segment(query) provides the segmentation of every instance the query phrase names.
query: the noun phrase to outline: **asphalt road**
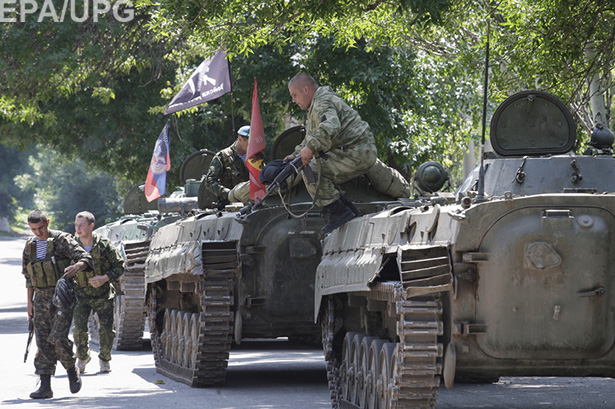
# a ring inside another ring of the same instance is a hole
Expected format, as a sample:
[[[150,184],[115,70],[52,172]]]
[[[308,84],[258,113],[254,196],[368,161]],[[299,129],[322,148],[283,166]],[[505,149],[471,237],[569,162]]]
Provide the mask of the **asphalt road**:
[[[83,389],[73,396],[68,389],[68,381],[61,365],[52,381],[55,398],[37,401],[29,399],[28,394],[37,388],[33,364],[36,347],[33,342],[27,364],[23,362],[27,334],[26,305],[26,291],[21,270],[21,255],[25,238],[0,238],[0,271],[2,275],[0,290],[0,406],[20,409],[72,407],[87,408],[183,408],[194,407],[212,409],[274,408],[313,409],[330,408],[324,362],[321,350],[290,343],[284,340],[246,342],[231,351],[226,386],[202,389],[191,388],[156,373],[151,351],[146,342],[142,350],[129,352],[113,351],[112,372],[108,374],[98,373],[98,361],[93,358],[83,377]],[[497,384],[479,385],[457,385],[451,390],[440,387],[437,409],[478,408],[534,409],[540,408],[569,409],[589,408],[596,409],[615,409],[615,380],[610,378],[502,378]]]

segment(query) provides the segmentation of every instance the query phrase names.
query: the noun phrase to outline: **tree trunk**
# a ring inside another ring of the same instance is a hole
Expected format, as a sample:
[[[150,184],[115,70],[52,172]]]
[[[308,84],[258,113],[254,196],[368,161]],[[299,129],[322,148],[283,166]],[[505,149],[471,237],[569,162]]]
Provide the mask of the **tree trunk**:
[[[607,121],[607,114],[602,87],[602,83],[600,74],[595,67],[594,70],[593,68],[594,73],[589,85],[590,97],[590,108],[593,122],[592,124],[594,128],[600,124],[606,127],[610,127]],[[590,66],[599,67],[596,63],[596,50],[593,42],[589,42],[584,51],[585,57],[587,62]]]

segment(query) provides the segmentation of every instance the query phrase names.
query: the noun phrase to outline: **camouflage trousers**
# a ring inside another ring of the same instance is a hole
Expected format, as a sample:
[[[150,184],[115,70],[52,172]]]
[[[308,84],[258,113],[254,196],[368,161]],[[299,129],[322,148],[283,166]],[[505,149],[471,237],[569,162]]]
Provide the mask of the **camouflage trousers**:
[[[54,292],[54,287],[49,288],[39,288],[35,289],[35,295],[33,303],[34,315],[34,324],[37,347],[37,351],[34,362],[36,373],[40,375],[54,375],[58,359],[65,368],[70,368],[75,366],[75,356],[73,352],[73,343],[68,337],[72,321],[73,315],[72,311],[68,312],[63,312],[59,311],[51,304]]]
[[[316,205],[322,207],[337,201],[342,193],[336,185],[346,182],[354,178],[364,174],[373,166],[377,158],[377,150],[375,144],[368,144],[342,149],[334,149],[326,153],[327,158],[320,157],[320,182],[315,185],[309,185],[306,180],[304,173],[302,173],[305,184]],[[310,164],[317,182],[318,180],[318,163],[314,158]]]
[[[242,182],[234,186],[231,190],[228,195],[228,199],[231,203],[236,202],[241,202],[245,204],[250,200],[250,181],[245,181],[247,182]]]
[[[73,336],[77,349],[77,359],[86,360],[90,355],[88,331],[88,322],[91,311],[97,313],[99,324],[99,334],[100,348],[98,357],[105,361],[111,361],[111,352],[115,335],[113,328],[114,320],[114,299],[100,298],[78,297],[76,306],[74,312],[74,323]]]

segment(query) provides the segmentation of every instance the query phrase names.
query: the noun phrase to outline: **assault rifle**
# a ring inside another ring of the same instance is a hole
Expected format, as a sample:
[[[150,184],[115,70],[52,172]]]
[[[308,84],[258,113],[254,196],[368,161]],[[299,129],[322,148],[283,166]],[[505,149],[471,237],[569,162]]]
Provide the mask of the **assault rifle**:
[[[30,319],[28,328],[29,332],[26,348],[24,356],[24,363],[26,363],[28,354],[29,354],[29,350],[32,340],[34,333],[34,325],[33,320],[34,316],[33,315]]]
[[[267,187],[265,195],[261,198],[252,206],[248,205],[244,207],[240,210],[240,214],[245,215],[255,210],[262,205],[263,202],[273,193],[281,189],[283,184],[287,178],[293,175],[298,174],[303,171],[309,184],[315,184],[316,182],[312,169],[308,166],[304,166],[300,156],[299,156],[294,159],[286,164],[286,165],[277,175],[271,183]]]

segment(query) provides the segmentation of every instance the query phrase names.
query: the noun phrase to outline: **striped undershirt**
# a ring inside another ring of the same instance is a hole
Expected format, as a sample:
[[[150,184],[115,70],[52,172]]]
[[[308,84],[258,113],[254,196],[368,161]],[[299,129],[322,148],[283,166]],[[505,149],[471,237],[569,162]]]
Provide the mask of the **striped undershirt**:
[[[44,259],[46,255],[47,249],[47,240],[37,240],[37,258],[40,259]]]

